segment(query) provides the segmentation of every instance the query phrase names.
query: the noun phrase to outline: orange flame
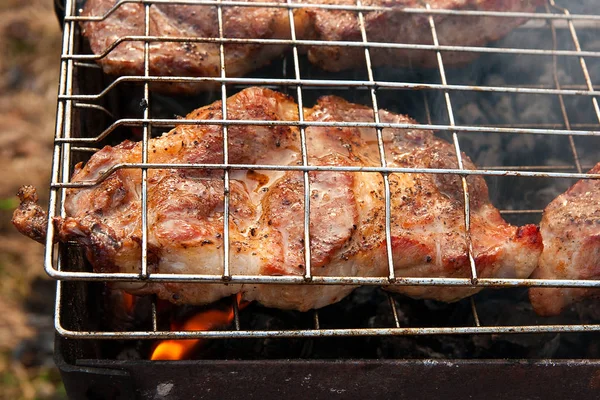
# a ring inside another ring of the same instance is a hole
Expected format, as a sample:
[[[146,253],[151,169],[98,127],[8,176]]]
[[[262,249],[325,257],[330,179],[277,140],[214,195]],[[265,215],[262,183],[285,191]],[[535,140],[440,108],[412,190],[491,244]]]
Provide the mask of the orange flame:
[[[135,296],[123,291],[122,294],[122,299],[125,309],[128,313],[132,313],[133,312],[136,300]]]
[[[204,331],[227,326],[234,320],[234,309],[232,305],[228,310],[210,310],[202,312],[193,316],[189,319],[178,329],[184,331]],[[151,360],[179,360],[186,359],[203,339],[187,339],[185,340],[165,340],[158,343],[151,356]],[[236,300],[240,310],[247,305],[247,302],[241,303],[241,293],[237,293]]]

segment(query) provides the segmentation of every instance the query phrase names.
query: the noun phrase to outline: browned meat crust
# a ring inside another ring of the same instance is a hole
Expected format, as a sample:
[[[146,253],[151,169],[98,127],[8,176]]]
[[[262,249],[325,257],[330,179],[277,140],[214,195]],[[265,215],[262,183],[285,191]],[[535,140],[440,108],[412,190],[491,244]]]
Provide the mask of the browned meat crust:
[[[387,276],[383,180],[378,173],[310,172],[310,238],[312,271],[315,276]],[[148,241],[151,272],[173,273],[222,274],[223,252],[223,179],[220,171],[155,169],[148,171]],[[230,244],[231,274],[298,275],[304,273],[303,184],[302,173],[277,171],[231,171]],[[426,174],[394,174],[390,176],[392,203],[392,249],[397,276],[444,277],[469,277],[470,271],[465,240],[462,187],[457,177]],[[74,240],[83,245],[94,268],[99,271],[138,272],[140,268],[141,208],[140,195],[141,171],[121,168],[100,184],[90,189],[68,191],[66,203],[67,218],[55,221],[60,240]],[[478,273],[482,277],[527,277],[536,266],[542,241],[535,226],[519,228],[508,225],[490,203],[484,178],[475,176],[468,179],[471,201],[471,230]],[[307,285],[222,285],[167,283],[137,283],[127,287],[133,293],[156,293],[162,298],[181,303],[205,303],[241,291],[245,300],[257,300],[268,306],[304,310],[325,306],[341,299],[351,291],[351,287]],[[228,131],[230,163],[289,165],[301,163],[299,132],[295,126],[230,126]],[[375,129],[363,128],[310,127],[306,130],[309,162],[314,165],[380,166]],[[179,126],[149,143],[149,163],[221,163],[223,155],[221,128],[215,125]],[[427,131],[388,129],[382,131],[389,166],[433,168],[457,168],[453,146]],[[289,97],[266,89],[250,88],[230,97],[226,103],[230,119],[298,121],[298,107]],[[72,182],[93,180],[115,164],[141,161],[141,144],[126,142],[114,147],[105,147],[76,169]],[[303,112],[307,121],[373,121],[372,109],[329,96],[320,98],[316,106]],[[453,301],[476,292],[472,288],[389,287],[411,296]],[[221,119],[221,103],[217,102],[188,114],[191,119]],[[410,118],[381,110],[381,121],[394,123],[413,123]],[[27,231],[27,221],[16,221],[22,230]],[[464,155],[467,168],[474,166]]]
[[[404,8],[424,8],[424,2],[416,0],[366,0],[361,3],[367,6],[397,7],[398,11],[364,12],[366,34],[370,42],[377,42],[420,44],[434,44],[427,16],[400,12]],[[152,42],[149,47],[150,74],[161,76],[212,77],[220,76],[219,43],[167,42]],[[149,34],[164,37],[186,37],[219,38],[217,8],[212,6],[155,4],[150,7]],[[288,39],[291,34],[288,12],[285,8],[251,7],[223,7],[223,34],[225,38]],[[440,45],[478,46],[500,38],[526,21],[521,18],[504,18],[437,15],[435,19]],[[294,10],[294,22],[297,38],[330,41],[362,41],[357,12],[307,8]],[[82,23],[83,35],[87,37],[94,54],[101,54],[123,37],[144,34],[144,5],[136,3],[124,3],[104,20]],[[233,43],[225,45],[224,52],[227,77],[238,77],[267,64],[284,52],[289,46]],[[117,75],[144,75],[144,43],[139,41],[126,41],[119,44],[99,61],[106,73]],[[310,62],[330,71],[365,67],[364,49],[355,47],[312,46],[307,49]],[[433,9],[505,11],[524,12],[533,11],[543,0],[430,0]],[[373,65],[436,67],[435,52],[422,50],[379,49],[372,48],[371,55]],[[88,0],[82,11],[82,16],[104,16],[118,0]],[[185,93],[215,87],[212,83],[171,83],[154,86],[159,90]],[[471,61],[477,54],[462,52],[444,52],[445,64],[456,64]],[[306,0],[305,3],[356,5],[356,0]],[[284,0],[274,0],[284,4]]]
[[[44,244],[47,230],[47,213],[37,204],[38,200],[38,196],[36,190],[33,186],[24,186],[19,189],[17,195],[20,201],[20,206],[14,211],[12,221],[22,234]]]
[[[600,279],[600,208],[599,204],[600,186],[600,180],[595,179],[581,180],[549,204],[545,210],[540,226],[543,238],[544,248],[539,264],[532,277],[542,279]],[[589,297],[598,297],[600,293],[598,289],[564,288],[531,288],[529,294],[530,299],[535,311],[539,314],[549,316],[558,314],[566,307],[577,301]],[[600,174],[600,162],[588,173],[595,174]]]

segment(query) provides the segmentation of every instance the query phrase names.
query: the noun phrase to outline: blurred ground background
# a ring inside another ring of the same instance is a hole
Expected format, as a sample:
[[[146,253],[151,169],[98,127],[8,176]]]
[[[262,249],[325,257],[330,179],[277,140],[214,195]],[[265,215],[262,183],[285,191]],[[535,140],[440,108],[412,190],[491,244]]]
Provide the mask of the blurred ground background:
[[[52,363],[52,330],[53,284],[44,274],[42,264],[42,246],[18,234],[10,222],[12,211],[17,204],[15,194],[21,184],[33,184],[38,188],[43,204],[47,201],[47,188],[51,163],[52,142],[56,103],[61,34],[51,0],[0,0],[0,283],[0,399],[66,399],[58,372]]]

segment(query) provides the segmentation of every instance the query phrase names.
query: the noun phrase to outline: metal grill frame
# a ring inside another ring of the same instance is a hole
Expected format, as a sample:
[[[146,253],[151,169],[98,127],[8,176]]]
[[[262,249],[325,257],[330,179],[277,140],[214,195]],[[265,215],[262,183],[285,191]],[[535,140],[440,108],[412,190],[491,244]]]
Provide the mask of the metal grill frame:
[[[575,23],[600,22],[600,15],[574,15],[549,0],[544,13],[532,13],[442,10],[436,9],[403,9],[402,13],[427,15],[434,45],[369,42],[364,23],[364,12],[390,10],[390,8],[362,6],[360,0],[353,6],[282,3],[251,3],[219,0],[177,1],[172,3],[217,7],[219,38],[158,37],[149,35],[150,5],[168,2],[164,0],[125,0],[118,3],[103,17],[84,17],[76,15],[76,0],[66,0],[63,30],[63,44],[48,216],[50,223],[55,216],[65,217],[64,202],[67,188],[93,187],[118,169],[140,169],[142,174],[142,253],[140,273],[103,273],[66,271],[57,248],[53,223],[48,224],[44,266],[47,274],[58,280],[55,313],[55,328],[60,335],[70,338],[101,339],[138,339],[354,336],[566,332],[600,331],[600,324],[496,326],[481,326],[475,303],[471,297],[475,326],[418,328],[400,326],[394,301],[389,297],[396,326],[387,328],[355,329],[320,329],[318,311],[314,315],[315,329],[297,330],[253,331],[240,329],[237,304],[234,300],[235,329],[224,331],[159,331],[153,306],[153,330],[130,332],[79,331],[65,328],[61,321],[62,298],[61,281],[134,281],[157,282],[304,284],[339,285],[409,285],[483,287],[561,287],[600,288],[600,280],[495,279],[478,277],[470,235],[469,193],[466,178],[471,175],[547,178],[600,179],[600,174],[585,174],[573,140],[574,136],[600,136],[600,124],[599,92],[595,90],[584,58],[600,58],[600,52],[581,50]],[[222,275],[148,273],[147,177],[148,169],[211,169],[224,170],[224,262]],[[389,274],[381,277],[313,276],[311,269],[309,220],[310,210],[310,190],[309,175],[310,171],[330,171],[369,172],[383,176],[385,191],[386,248]],[[297,276],[232,275],[230,271],[229,248],[229,196],[230,170],[261,170],[302,171],[304,179],[304,217],[305,273]],[[461,177],[464,197],[464,213],[471,278],[429,278],[399,277],[395,275],[391,244],[389,175],[393,173],[453,174]],[[464,169],[458,132],[517,134],[561,135],[569,138],[574,166],[508,168],[504,167],[469,170]],[[558,96],[566,129],[459,125],[455,123],[451,92],[472,91]],[[550,56],[554,59],[555,88],[452,85],[447,82],[443,56],[448,51]],[[548,23],[555,45],[553,50],[453,46],[439,45],[434,15],[471,16],[488,16],[500,18],[524,18]],[[301,138],[302,166],[228,164],[227,129],[233,125],[298,126]],[[377,167],[314,166],[308,163],[305,130],[309,126],[367,127],[376,128],[381,165]],[[160,164],[148,162],[148,142],[152,127],[171,127],[184,124],[197,125],[222,125],[224,157],[222,164]],[[450,132],[458,163],[457,169],[392,168],[387,166],[381,131],[385,128],[418,129]],[[220,84],[223,118],[219,120],[185,120],[152,118],[150,114],[150,84],[157,82],[214,82]],[[226,107],[227,87],[232,84],[255,85],[281,85],[295,87],[299,112],[299,121],[228,121]],[[142,162],[115,165],[93,182],[70,182],[72,152],[97,150],[91,146],[122,126],[134,126],[143,128]],[[218,43],[220,56],[220,77],[170,77],[149,75],[149,43],[162,41]],[[303,91],[308,87],[362,87],[370,92],[374,114],[374,122],[312,122],[303,120]],[[118,119],[95,138],[72,137],[73,116],[75,108],[94,108],[111,115],[104,107],[88,102],[100,99],[124,81],[143,83],[145,106],[142,119]],[[227,78],[224,60],[224,46],[229,43],[282,44],[291,45],[295,77],[291,78]],[[377,91],[386,89],[429,89],[443,93],[449,121],[448,125],[383,123],[379,120]],[[100,55],[78,54],[74,45],[79,22],[105,19],[124,3],[143,3],[145,12],[145,36],[124,36]],[[104,57],[123,41],[144,41],[144,76],[121,76],[98,94],[74,94],[73,83],[75,67],[98,67],[90,63]],[[368,81],[301,78],[298,46],[346,46],[364,49]],[[380,81],[374,79],[370,53],[372,48],[391,48],[435,51],[441,84]],[[291,39],[236,39],[223,37],[223,6],[284,8],[288,10],[291,32]],[[358,15],[362,41],[332,42],[296,39],[292,10],[302,7],[355,11]],[[592,101],[598,123],[572,130],[564,100],[564,96],[586,96]],[[558,56],[578,57],[585,82],[585,87],[562,88],[556,75],[556,60]],[[556,24],[566,24],[576,50],[556,50]],[[542,210],[518,210],[513,213],[540,213]],[[577,172],[550,172],[563,169]]]

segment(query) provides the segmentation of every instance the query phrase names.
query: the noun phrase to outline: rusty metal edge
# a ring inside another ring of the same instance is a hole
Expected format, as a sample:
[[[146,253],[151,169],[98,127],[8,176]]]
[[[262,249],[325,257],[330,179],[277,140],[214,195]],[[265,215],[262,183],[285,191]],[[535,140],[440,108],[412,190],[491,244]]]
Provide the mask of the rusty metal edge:
[[[81,368],[84,374],[77,377],[89,378],[95,386],[104,388],[107,394],[124,393],[117,397],[97,397],[120,399],[221,399],[241,397],[245,399],[327,399],[342,398],[378,399],[397,398],[424,399],[441,398],[448,399],[483,398],[487,400],[524,399],[565,399],[570,398],[587,399],[597,398],[600,388],[600,360],[360,360],[214,360],[180,361],[116,360],[81,359],[73,369]],[[100,376],[93,375],[95,371],[103,371]],[[114,371],[120,371],[123,375],[116,375]]]

